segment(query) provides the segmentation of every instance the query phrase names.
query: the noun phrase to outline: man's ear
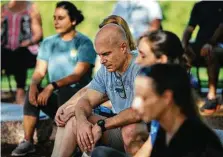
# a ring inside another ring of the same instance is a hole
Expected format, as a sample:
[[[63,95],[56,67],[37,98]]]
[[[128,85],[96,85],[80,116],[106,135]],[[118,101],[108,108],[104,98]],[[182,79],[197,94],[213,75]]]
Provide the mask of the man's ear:
[[[171,90],[167,90],[163,92],[165,93],[162,94],[163,101],[164,99],[165,104],[169,106],[169,105],[173,104],[174,99],[173,96],[173,92]]]
[[[127,43],[125,42],[124,41],[121,45],[121,51],[125,53],[127,52]]]

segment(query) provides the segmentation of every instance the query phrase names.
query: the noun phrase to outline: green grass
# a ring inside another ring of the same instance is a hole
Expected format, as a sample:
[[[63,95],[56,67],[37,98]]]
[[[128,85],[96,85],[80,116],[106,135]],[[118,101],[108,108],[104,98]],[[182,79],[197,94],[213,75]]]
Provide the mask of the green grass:
[[[84,14],[85,18],[84,22],[80,24],[77,28],[77,30],[89,36],[93,41],[98,28],[99,23],[107,16],[111,14],[113,6],[115,3],[115,1],[71,1],[76,5],[78,9],[82,10],[83,14]],[[164,29],[175,32],[181,39],[182,37],[183,31],[186,25],[190,15],[190,12],[195,2],[193,1],[159,1],[160,4],[163,11],[164,19],[162,24]],[[47,2],[40,1],[36,1],[38,6],[42,17],[44,36],[45,37],[52,35],[56,33],[53,26],[53,15],[55,7],[57,2],[55,1],[45,1]],[[207,80],[207,75],[205,69],[201,69],[201,77],[203,80]],[[6,78],[2,76],[2,88],[7,88],[8,84]],[[30,80],[33,70],[29,70],[27,84],[29,84]],[[223,70],[221,70],[220,78],[223,79]],[[15,88],[15,82],[12,76],[12,84]],[[192,69],[192,73],[195,74],[195,70]],[[193,35],[195,37],[197,29]],[[5,3],[4,1],[0,4]],[[46,81],[42,83],[46,83]]]

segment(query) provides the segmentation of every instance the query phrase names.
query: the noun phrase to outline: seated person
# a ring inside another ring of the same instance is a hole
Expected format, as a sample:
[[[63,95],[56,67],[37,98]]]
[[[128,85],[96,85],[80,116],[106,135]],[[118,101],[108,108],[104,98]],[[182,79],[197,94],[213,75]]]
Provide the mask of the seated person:
[[[148,136],[147,126],[143,123],[139,123],[140,121],[130,107],[134,93],[133,92],[133,85],[134,79],[139,71],[140,67],[134,63],[137,54],[135,52],[131,52],[128,43],[125,32],[122,27],[116,24],[107,24],[98,31],[95,40],[95,45],[96,51],[100,58],[102,65],[91,82],[83,96],[80,98],[75,106],[75,117],[72,117],[72,125],[73,134],[75,134],[73,141],[68,145],[63,143],[60,145],[67,149],[61,150],[60,149],[59,154],[55,154],[55,156],[71,156],[66,152],[73,151],[78,145],[83,152],[91,151],[95,144],[100,138],[101,144],[108,145],[119,150],[134,154],[136,149],[142,145]],[[92,109],[98,106],[105,97],[110,100],[112,104],[112,111],[118,115],[106,119],[98,115],[92,114]],[[70,144],[73,144],[72,148]]]
[[[139,37],[146,33],[158,30],[161,28],[161,22],[163,18],[162,15],[162,11],[158,1],[154,0],[144,1],[146,0],[127,0],[129,1],[118,0],[116,3],[113,11],[112,14],[121,16],[121,17],[125,19],[129,26],[135,41],[137,41]]]
[[[223,1],[202,1],[196,3],[193,8],[190,17],[190,19],[184,33],[182,41],[183,46],[188,56],[189,56],[193,63],[197,64],[203,60],[206,62],[208,71],[208,85],[209,89],[205,103],[201,110],[206,113],[212,113],[216,111],[220,106],[218,101],[217,103],[216,92],[217,84],[220,66],[223,61],[223,57],[222,56],[223,50],[222,46],[220,46],[223,42]],[[189,41],[194,30],[195,30],[196,26],[199,26],[199,30],[196,39],[195,43],[189,45]]]
[[[146,122],[156,119],[159,122],[161,127],[159,128],[155,142],[153,146],[151,155],[148,155],[149,146],[143,145],[139,152],[141,152],[140,157],[149,157],[147,156],[156,157],[200,157],[202,156],[207,157],[212,156],[219,157],[223,156],[223,149],[219,139],[212,130],[203,123],[198,114],[195,103],[192,96],[189,78],[185,69],[178,65],[174,64],[156,64],[151,67],[142,69],[140,73],[136,78],[135,83],[135,95],[132,108],[136,110],[142,119]],[[92,152],[92,157],[106,157],[110,156],[123,157],[128,157],[126,155],[111,149],[112,148],[98,147]],[[136,156],[139,157],[136,153]]]
[[[38,49],[38,45],[43,36],[41,18],[40,14],[37,7],[35,3],[27,1],[18,1],[10,0],[10,1],[2,5],[1,10],[1,58],[1,68],[4,69],[6,74],[9,75],[11,74],[14,75],[17,89],[16,88],[16,92],[15,103],[23,105],[25,98],[25,89],[27,76],[27,72],[28,68],[34,68],[36,63],[36,53]]]
[[[92,42],[89,38],[76,30],[76,26],[84,20],[84,17],[81,12],[70,2],[65,2],[61,1],[56,4],[56,8],[54,14],[54,24],[57,34],[43,40],[40,47],[37,59],[37,64],[32,79],[28,95],[27,95],[24,107],[24,117],[23,121],[24,125],[24,139],[12,153],[12,156],[23,156],[30,152],[34,152],[35,150],[33,143],[33,135],[39,116],[40,109],[44,111],[50,118],[54,119],[56,113],[59,106],[63,104],[80,89],[88,84],[91,80],[92,71],[95,63],[96,55]],[[41,81],[48,71],[50,82],[44,89],[39,87]]]
[[[70,154],[72,153],[74,149],[72,145],[68,143],[72,140],[74,135],[70,125],[72,125],[70,117],[74,116],[74,107],[79,99],[84,94],[88,87],[86,86],[77,92],[72,98],[59,108],[55,117],[55,121],[58,127],[56,135],[56,137],[54,145],[53,154],[52,156],[58,156],[59,152],[63,152],[63,149],[65,153]],[[128,41],[129,47],[131,51],[135,51],[136,47],[128,26],[126,22],[122,17],[116,15],[113,15],[106,17],[103,21],[99,26],[101,29],[104,25],[112,23],[116,24],[122,27],[126,34],[126,37]],[[72,148],[68,150],[72,150],[71,151],[67,151],[67,145]],[[106,99],[102,100],[100,104],[108,100]],[[94,112],[98,114],[98,113],[94,111]],[[65,154],[61,155],[64,156]]]

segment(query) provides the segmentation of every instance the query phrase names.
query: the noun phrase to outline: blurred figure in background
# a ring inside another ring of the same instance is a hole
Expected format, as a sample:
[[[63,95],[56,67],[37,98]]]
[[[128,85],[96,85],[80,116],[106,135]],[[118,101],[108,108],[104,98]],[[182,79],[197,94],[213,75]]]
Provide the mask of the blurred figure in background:
[[[36,5],[34,3],[27,1],[17,1],[13,0],[1,6],[1,46],[2,54],[1,52],[2,60],[1,58],[2,64],[2,69],[4,69],[7,74],[12,74],[15,76],[15,80],[17,85],[16,96],[16,104],[23,104],[25,97],[25,89],[27,74],[27,69],[35,67],[37,51],[38,51],[38,44],[42,38],[43,34],[42,29],[41,17]]]
[[[68,100],[80,89],[85,86],[91,81],[92,77],[91,77],[95,62],[96,54],[91,40],[86,36],[76,30],[76,26],[80,24],[84,19],[81,10],[80,12],[72,2],[61,1],[56,4],[54,15],[54,26],[57,34],[44,39],[40,46],[37,60],[37,64],[32,79],[29,91],[25,101],[23,122],[24,124],[24,140],[12,151],[12,156],[23,156],[36,150],[33,143],[33,136],[38,119],[40,110],[44,111],[50,118],[54,119],[58,108]],[[41,80],[45,77],[46,73],[48,73],[50,82],[45,88],[41,88],[40,85]]]
[[[220,66],[220,64],[223,60],[222,54],[223,54],[223,1],[202,1],[195,4],[191,12],[190,18],[187,27],[186,27],[183,35],[182,44],[187,54],[190,58],[191,62],[195,64],[199,63],[203,60],[206,62],[208,71],[208,85],[209,89],[206,100],[204,105],[200,110],[207,113],[212,113],[220,107],[219,102],[217,102],[216,93],[217,84]],[[189,41],[197,25],[199,28],[195,43],[190,44]]]
[[[158,2],[154,0],[132,0],[126,1],[118,0],[116,4],[112,13],[112,14],[120,16],[126,20],[130,28],[130,30],[135,40],[136,40],[142,35],[147,32],[149,32],[160,29],[161,28],[162,12]]]

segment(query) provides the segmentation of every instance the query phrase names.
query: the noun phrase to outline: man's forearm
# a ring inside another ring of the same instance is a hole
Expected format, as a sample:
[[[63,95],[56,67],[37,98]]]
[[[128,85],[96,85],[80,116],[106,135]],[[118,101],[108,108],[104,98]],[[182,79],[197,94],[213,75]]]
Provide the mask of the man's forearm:
[[[71,114],[75,115],[75,107],[79,99],[83,96],[87,89],[87,85],[86,87],[84,87],[81,89],[76,93],[64,104],[61,106],[66,110],[64,110],[65,112],[68,111],[70,115]]]
[[[221,37],[222,39],[223,33],[223,23],[221,23],[217,29],[215,31],[213,35],[209,41],[210,44],[213,45],[217,44],[217,42]]]
[[[58,87],[62,87],[65,86],[75,83],[77,83],[79,80],[80,82],[81,76],[74,74],[72,74],[64,78],[57,81],[57,82]]]
[[[32,77],[31,84],[32,85],[39,85],[41,82],[44,76],[42,76],[37,72],[36,74],[35,71]]]
[[[117,115],[113,117],[109,118],[108,117],[105,121],[105,128],[107,129],[111,129],[124,126],[125,125],[136,123],[141,121],[141,119],[136,111],[131,108],[129,108],[121,112]]]
[[[75,116],[77,120],[87,120],[87,119],[92,113],[92,108],[87,100],[83,99],[82,99],[80,100],[79,100],[74,108]]]
[[[149,136],[149,138],[147,140],[137,152],[134,156],[135,157],[150,157],[151,155],[152,147],[151,136]]]

